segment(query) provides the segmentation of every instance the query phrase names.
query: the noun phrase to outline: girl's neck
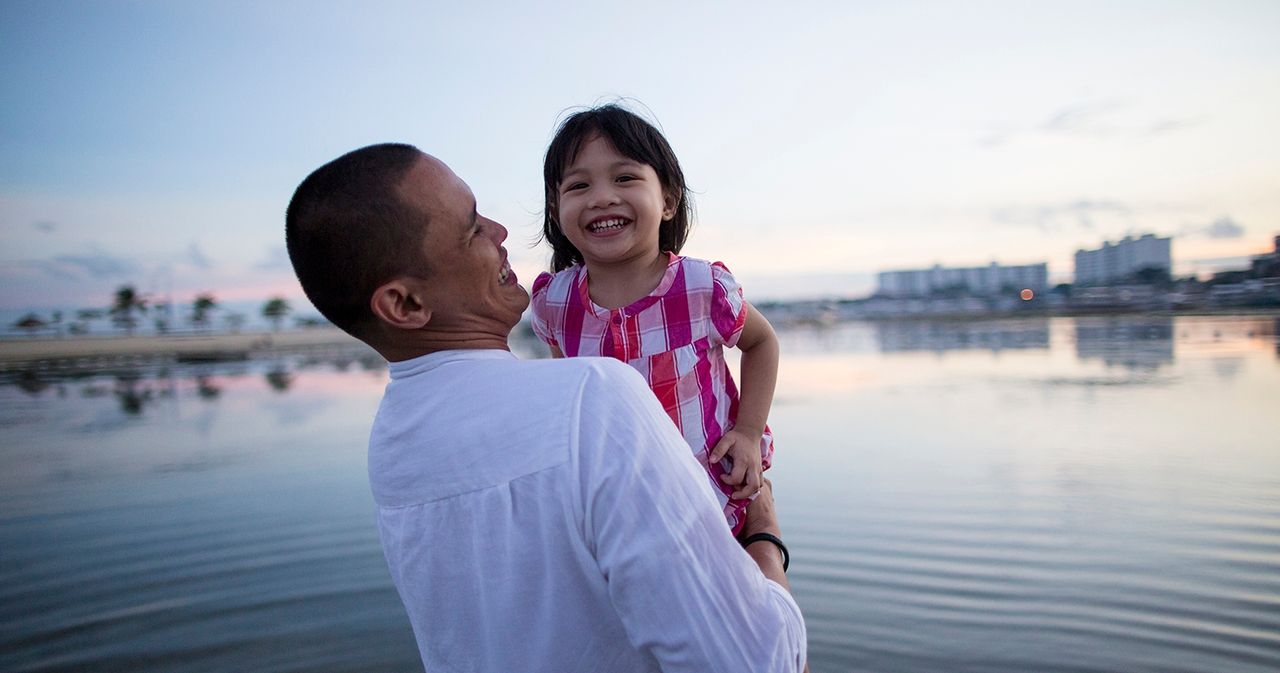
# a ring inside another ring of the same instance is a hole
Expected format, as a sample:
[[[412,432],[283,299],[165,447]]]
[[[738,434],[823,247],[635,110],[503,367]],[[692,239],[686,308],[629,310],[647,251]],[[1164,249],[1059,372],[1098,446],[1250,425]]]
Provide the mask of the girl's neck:
[[[591,300],[599,306],[610,309],[622,308],[650,294],[661,282],[669,262],[669,253],[660,251],[653,255],[612,263],[585,263],[589,279],[588,290]]]

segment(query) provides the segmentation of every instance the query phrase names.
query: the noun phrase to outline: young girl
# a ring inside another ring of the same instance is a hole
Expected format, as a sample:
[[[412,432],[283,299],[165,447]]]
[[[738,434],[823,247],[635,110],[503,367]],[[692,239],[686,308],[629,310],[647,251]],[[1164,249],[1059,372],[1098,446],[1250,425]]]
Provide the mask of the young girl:
[[[640,117],[614,104],[575,113],[560,126],[547,151],[544,166],[545,206],[543,236],[552,245],[554,274],[542,273],[532,286],[533,329],[557,357],[608,356],[627,362],[642,374],[711,477],[729,525],[736,536],[744,524],[746,506],[762,485],[762,471],[771,464],[773,441],[766,423],[776,381],[779,345],[769,322],[744,300],[740,286],[723,264],[678,256],[692,224],[689,195],[679,163],[662,133]],[[723,355],[723,346],[741,348],[742,393],[739,397]]]

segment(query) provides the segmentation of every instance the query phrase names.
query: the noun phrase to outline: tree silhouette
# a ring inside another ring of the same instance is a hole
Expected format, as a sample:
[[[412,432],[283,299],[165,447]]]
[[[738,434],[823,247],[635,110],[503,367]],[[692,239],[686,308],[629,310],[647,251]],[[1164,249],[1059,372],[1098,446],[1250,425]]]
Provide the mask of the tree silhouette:
[[[262,315],[272,322],[274,331],[279,331],[281,323],[284,317],[292,310],[287,301],[281,297],[273,297],[264,304],[262,308]]]
[[[263,375],[266,381],[272,390],[278,393],[283,393],[288,391],[292,384],[294,379],[294,375],[282,367],[277,367]]]
[[[22,330],[30,335],[43,329],[48,325],[34,313],[30,313],[14,323],[13,327],[17,329]]]
[[[217,302],[212,293],[206,292],[197,295],[193,303],[191,322],[199,329],[205,328],[209,323],[213,310],[217,308]]]
[[[124,328],[129,335],[133,334],[138,322],[135,313],[146,313],[146,299],[138,294],[132,285],[126,285],[116,289],[112,306],[110,310],[113,322],[116,326]]]

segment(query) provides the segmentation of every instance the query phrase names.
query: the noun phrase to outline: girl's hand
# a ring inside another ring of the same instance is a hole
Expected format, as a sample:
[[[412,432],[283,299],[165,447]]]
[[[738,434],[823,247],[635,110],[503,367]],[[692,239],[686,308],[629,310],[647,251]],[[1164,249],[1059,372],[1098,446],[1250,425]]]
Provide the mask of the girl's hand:
[[[761,433],[750,433],[742,431],[735,427],[726,432],[717,443],[709,456],[711,463],[719,462],[726,454],[732,459],[732,470],[727,474],[721,475],[721,480],[728,484],[739,487],[729,497],[739,499],[750,497],[760,490],[763,483],[760,449]]]

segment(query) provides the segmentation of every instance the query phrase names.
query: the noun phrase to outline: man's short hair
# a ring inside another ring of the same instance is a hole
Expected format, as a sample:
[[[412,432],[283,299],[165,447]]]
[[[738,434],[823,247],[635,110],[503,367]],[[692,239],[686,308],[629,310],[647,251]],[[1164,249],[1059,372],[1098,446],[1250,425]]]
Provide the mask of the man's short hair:
[[[422,245],[427,217],[398,196],[400,182],[423,154],[412,145],[387,143],[369,146],[348,153],[316,169],[297,187],[286,212],[286,244],[293,267],[307,298],[330,322],[359,338],[377,321],[370,308],[370,300],[377,287],[399,275],[424,269]]]

